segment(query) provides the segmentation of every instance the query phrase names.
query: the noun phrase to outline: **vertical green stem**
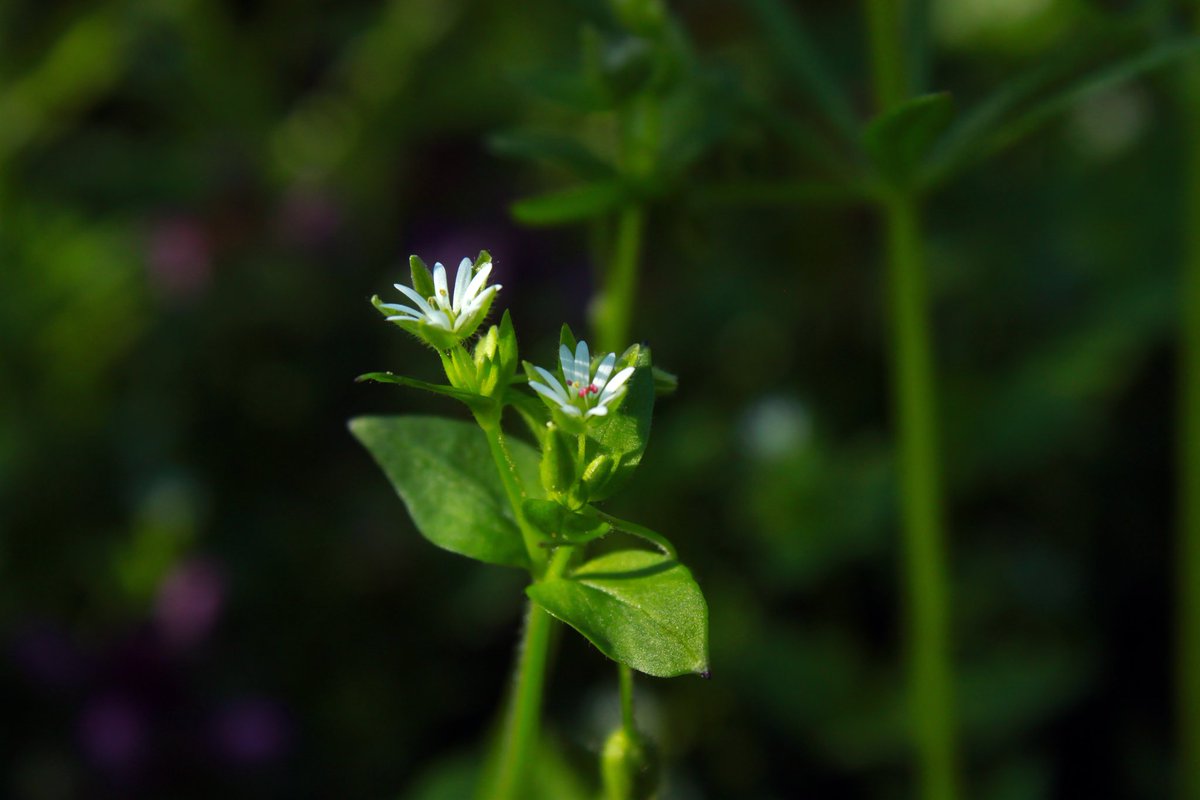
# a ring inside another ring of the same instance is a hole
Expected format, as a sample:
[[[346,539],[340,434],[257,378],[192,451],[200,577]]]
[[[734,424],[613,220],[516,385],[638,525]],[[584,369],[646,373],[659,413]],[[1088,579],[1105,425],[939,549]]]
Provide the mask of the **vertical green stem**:
[[[1178,459],[1178,629],[1177,660],[1179,797],[1191,800],[1200,797],[1200,137],[1200,67],[1189,65],[1184,70],[1183,99],[1188,136],[1187,171],[1186,248],[1182,279],[1178,414],[1179,440]]]
[[[952,700],[952,675],[949,650],[946,549],[943,533],[927,296],[921,250],[919,214],[915,201],[906,197],[895,197],[886,206],[889,300],[893,342],[894,409],[899,431],[898,463],[900,479],[907,599],[910,670],[910,706],[920,759],[922,797],[932,800],[949,800],[957,795]]]
[[[638,737],[634,714],[633,681],[632,669],[624,664],[618,663],[622,718],[622,725],[628,736],[633,740]]]
[[[606,274],[594,327],[598,338],[598,352],[618,352],[629,343],[630,323],[637,282],[638,265],[644,226],[644,210],[639,206],[629,206],[622,210],[618,217],[612,259]]]
[[[505,442],[503,433],[498,421],[477,415],[477,420],[484,432],[501,481],[523,539],[535,578],[540,575],[545,565],[547,556],[545,548],[541,547],[536,532],[524,517],[523,504],[526,496],[519,479],[515,464]]]
[[[528,609],[511,703],[499,745],[495,776],[487,796],[493,800],[521,800],[529,796],[528,780],[538,741],[547,662],[553,618],[539,606],[530,601]],[[561,576],[569,563],[573,548],[561,547],[556,550],[548,565],[543,580]]]
[[[936,417],[928,295],[922,247],[922,232],[918,197],[906,187],[893,187],[884,196],[881,209],[886,223],[888,303],[893,343],[892,361],[894,410],[899,436],[898,451],[904,554],[910,684],[910,712],[919,756],[921,796],[927,800],[953,800],[958,794],[952,699],[952,674],[949,644],[946,553],[938,463]],[[904,44],[904,0],[866,0],[877,104],[882,111],[903,102],[909,92]]]

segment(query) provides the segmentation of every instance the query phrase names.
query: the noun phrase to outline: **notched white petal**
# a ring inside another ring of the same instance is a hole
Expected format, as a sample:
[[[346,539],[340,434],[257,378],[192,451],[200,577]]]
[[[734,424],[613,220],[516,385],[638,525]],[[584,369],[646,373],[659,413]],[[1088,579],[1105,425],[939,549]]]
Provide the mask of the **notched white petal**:
[[[568,393],[557,378],[550,372],[540,367],[535,366],[534,369],[545,382],[550,387],[557,393],[561,400],[566,401],[568,398]]]
[[[454,284],[452,308],[456,313],[462,310],[464,297],[471,279],[471,272],[472,264],[471,260],[467,258],[463,258],[458,268],[456,275]]]
[[[605,404],[615,398],[635,371],[635,367],[626,367],[617,373],[607,384],[604,388],[599,398],[599,403]]]
[[[433,278],[435,289],[435,297],[438,303],[443,306],[448,308],[451,304],[448,288],[446,271],[444,266],[440,262],[436,262],[433,271]]]

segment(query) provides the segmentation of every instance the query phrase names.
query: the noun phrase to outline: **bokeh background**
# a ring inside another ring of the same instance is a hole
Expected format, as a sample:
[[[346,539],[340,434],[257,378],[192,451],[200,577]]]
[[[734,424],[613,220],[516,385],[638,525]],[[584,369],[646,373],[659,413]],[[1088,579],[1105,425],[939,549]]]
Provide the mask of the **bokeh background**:
[[[358,413],[462,413],[456,405],[393,387],[354,384],[357,374],[382,368],[435,380],[437,359],[376,315],[367,298],[405,277],[408,253],[449,263],[490,248],[527,358],[548,362],[562,321],[584,331],[597,268],[596,225],[524,227],[508,214],[513,200],[570,184],[561,168],[507,158],[488,142],[506,130],[550,130],[603,140],[605,116],[538,96],[549,77],[578,65],[590,2],[425,0],[378,2],[12,2],[0,6],[0,793],[10,798],[451,797],[494,721],[507,680],[522,607],[521,575],[438,552],[415,532],[387,482],[344,427]],[[667,798],[910,797],[911,759],[904,719],[898,532],[878,220],[867,208],[765,202],[708,189],[734,181],[813,173],[748,106],[806,113],[757,20],[739,2],[673,2],[703,70],[705,91],[670,112],[703,141],[653,197],[633,328],[681,385],[660,407],[641,477],[613,509],[671,535],[711,604],[713,679],[640,680],[638,709],[667,756]],[[1182,235],[1180,92],[1170,69],[1090,96],[995,160],[968,172],[929,205],[929,246],[950,535],[957,693],[969,797],[1165,797],[1171,763],[1170,658],[1174,322]],[[934,83],[965,105],[1087,30],[1121,30],[1151,4],[1073,0],[942,0],[933,4]],[[615,671],[574,634],[562,637],[546,704],[564,770],[594,785],[594,753],[615,716]],[[864,115],[871,102],[859,4],[803,2],[813,33]]]

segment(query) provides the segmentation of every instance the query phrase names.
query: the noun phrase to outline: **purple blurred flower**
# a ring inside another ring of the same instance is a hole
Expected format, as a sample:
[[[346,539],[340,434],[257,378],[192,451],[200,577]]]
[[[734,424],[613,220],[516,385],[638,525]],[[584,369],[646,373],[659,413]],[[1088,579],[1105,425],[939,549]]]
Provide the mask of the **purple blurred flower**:
[[[290,727],[284,711],[275,702],[261,698],[246,698],[229,703],[218,712],[213,723],[213,732],[218,751],[230,760],[244,764],[260,764],[280,757],[288,747],[290,736]]]
[[[110,772],[125,773],[137,767],[144,756],[147,731],[144,715],[128,698],[117,694],[107,694],[94,699],[86,705],[78,721],[78,729],[80,744],[88,760],[97,767]]]
[[[64,689],[77,686],[82,680],[87,669],[83,656],[72,640],[59,628],[43,623],[34,623],[15,634],[10,646],[10,655],[13,662],[31,681],[48,689]]]
[[[197,559],[183,562],[165,577],[159,588],[155,606],[155,621],[166,644],[182,649],[193,647],[207,637],[215,625],[224,601],[225,591],[224,577],[216,565],[209,561]]]
[[[278,220],[280,234],[287,243],[302,247],[315,248],[329,242],[342,226],[342,215],[339,207],[328,193],[316,188],[292,188],[283,198]]]
[[[178,217],[158,222],[149,234],[147,244],[147,266],[150,279],[164,297],[185,300],[196,296],[204,290],[209,282],[212,270],[209,237],[200,223],[192,217]]]

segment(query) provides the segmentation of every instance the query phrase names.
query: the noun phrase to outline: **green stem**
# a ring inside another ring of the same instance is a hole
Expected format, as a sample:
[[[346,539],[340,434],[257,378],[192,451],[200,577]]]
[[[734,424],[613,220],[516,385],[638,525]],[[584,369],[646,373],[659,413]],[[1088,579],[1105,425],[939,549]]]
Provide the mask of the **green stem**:
[[[1178,617],[1177,672],[1179,797],[1191,800],[1200,796],[1200,141],[1196,138],[1200,133],[1200,67],[1192,66],[1185,70],[1184,94],[1185,120],[1191,144],[1187,154],[1187,204],[1185,227],[1187,237],[1182,279],[1178,414],[1179,437],[1178,464]]]
[[[523,506],[526,495],[521,485],[515,463],[507,448],[499,421],[477,415],[476,419],[484,432],[501,481],[523,539],[530,561],[532,573],[536,579],[542,572],[546,563],[546,550],[541,545],[537,531],[529,524],[524,515]]]
[[[606,275],[594,328],[598,338],[598,352],[620,352],[629,342],[629,332],[633,301],[636,290],[639,258],[644,225],[644,210],[639,206],[629,206],[621,211],[618,217],[612,260]]]
[[[520,800],[529,796],[527,784],[536,753],[553,617],[539,606],[529,602],[511,704],[499,745],[495,776],[488,795],[491,800]],[[547,580],[560,577],[570,562],[573,548],[560,546],[551,558],[542,579]]]
[[[919,758],[921,796],[927,800],[952,800],[958,795],[948,618],[947,561],[937,449],[936,413],[929,314],[919,203],[913,192],[897,189],[884,194],[881,208],[886,224],[888,302],[893,343],[892,364],[895,419],[898,427],[898,459],[904,551],[910,683],[910,711]],[[904,102],[908,89],[904,36],[903,0],[866,0],[876,97],[880,111]]]
[[[622,663],[618,663],[622,718],[622,726],[630,740],[636,741],[638,737],[634,714],[633,679],[632,668]]]
[[[906,579],[910,669],[910,706],[920,760],[922,797],[932,800],[949,800],[957,796],[952,700],[952,674],[949,650],[946,549],[942,518],[930,336],[928,328],[928,300],[922,261],[919,212],[912,198],[895,197],[886,206],[889,297],[893,342],[894,407],[899,430],[899,467]]]

